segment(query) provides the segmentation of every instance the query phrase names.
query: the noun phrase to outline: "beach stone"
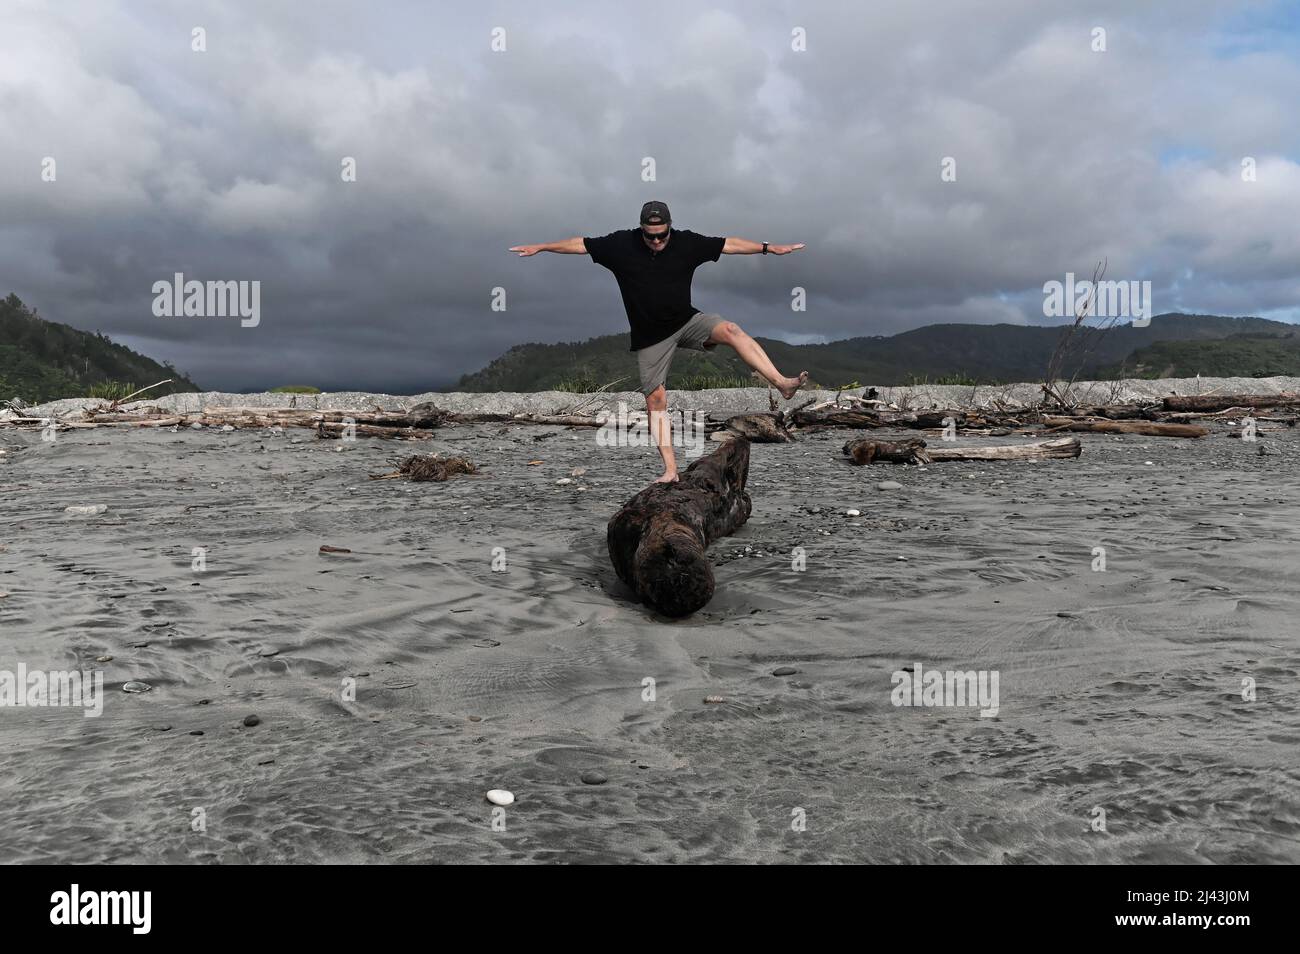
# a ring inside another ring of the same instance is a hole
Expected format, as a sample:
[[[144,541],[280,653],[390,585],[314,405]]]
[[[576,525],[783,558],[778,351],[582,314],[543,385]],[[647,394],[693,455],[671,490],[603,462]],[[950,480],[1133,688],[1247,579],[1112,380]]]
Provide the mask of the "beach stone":
[[[153,687],[145,682],[137,681],[128,681],[123,685],[122,690],[128,693],[142,693],[151,691]]]
[[[255,714],[250,714],[243,719],[243,725],[247,727],[253,727],[259,725],[261,721],[260,717]]]
[[[558,485],[565,485],[573,483],[572,479],[566,477],[557,479],[555,483]]]
[[[190,429],[202,429],[203,425],[199,422],[194,422],[190,424]]]
[[[792,667],[786,666],[776,668],[771,675],[779,677],[793,675],[799,671]]]
[[[94,505],[76,506],[66,506],[63,512],[73,515],[96,515],[106,512],[108,508],[107,505],[99,504]]]
[[[589,770],[581,774],[581,780],[584,784],[593,785],[600,785],[604,784],[608,781],[607,776],[597,771]]]
[[[886,480],[877,483],[876,488],[881,491],[898,490],[903,489],[903,485],[896,481],[890,480]]]
[[[96,657],[96,661],[101,663],[105,663],[113,660],[114,657],[110,655],[104,655]]]
[[[725,701],[723,696],[719,695],[712,695],[705,697],[704,702],[707,704],[719,704]]]
[[[855,509],[849,509],[845,511],[845,515],[851,517],[856,517],[861,515],[859,510]]]
[[[515,796],[508,790],[495,789],[487,791],[486,796],[488,801],[496,805],[505,806],[511,805],[515,801]]]

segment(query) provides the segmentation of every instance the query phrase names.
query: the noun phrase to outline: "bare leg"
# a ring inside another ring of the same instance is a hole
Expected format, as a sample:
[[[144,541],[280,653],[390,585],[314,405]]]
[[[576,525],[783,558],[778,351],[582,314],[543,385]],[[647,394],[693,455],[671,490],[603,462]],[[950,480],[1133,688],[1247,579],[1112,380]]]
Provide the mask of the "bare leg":
[[[806,382],[808,375],[806,371],[801,371],[798,377],[786,377],[779,372],[759,344],[736,324],[728,321],[720,324],[714,328],[709,338],[710,342],[726,344],[733,348],[743,361],[778,389],[784,398],[790,399],[801,385]]]
[[[670,423],[666,411],[667,405],[666,388],[662,385],[646,396],[646,400],[650,432],[654,438],[664,463],[664,474],[654,482],[673,482],[679,480],[671,439]]]

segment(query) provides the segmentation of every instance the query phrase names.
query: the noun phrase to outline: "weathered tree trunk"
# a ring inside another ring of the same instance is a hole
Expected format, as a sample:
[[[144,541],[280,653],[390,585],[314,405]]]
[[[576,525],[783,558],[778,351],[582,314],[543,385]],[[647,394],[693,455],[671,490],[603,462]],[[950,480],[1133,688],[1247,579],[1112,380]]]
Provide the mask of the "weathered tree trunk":
[[[426,439],[433,437],[432,430],[426,429],[402,427],[380,426],[359,423],[351,425],[340,422],[319,421],[317,425],[317,437],[330,439],[341,438],[350,426],[354,436],[389,438]]]
[[[862,439],[847,442],[844,446],[843,451],[855,465],[866,465],[877,462],[901,464],[914,463],[918,464],[931,462],[932,458],[926,450],[926,440],[918,438],[895,442],[890,442]]]
[[[863,429],[872,429],[884,426],[876,412],[842,408],[822,408],[824,409],[797,411],[792,414],[793,422],[800,427],[845,427]]]
[[[934,462],[955,461],[1010,460],[1067,458],[1078,458],[1081,453],[1081,442],[1076,438],[1068,437],[1019,445],[1003,445],[988,447],[957,447],[953,448],[929,447],[927,452]]]
[[[725,421],[726,429],[753,442],[768,443],[790,442],[794,440],[787,429],[783,418],[775,414],[756,413],[732,416]]]
[[[952,410],[922,411],[914,412],[886,410],[867,410],[827,407],[794,412],[791,416],[794,424],[800,427],[845,427],[863,429],[891,427],[922,429],[943,427],[945,419],[952,418],[959,427],[967,420],[964,412]]]
[[[1045,427],[1078,432],[1114,433],[1125,433],[1152,436],[1191,438],[1200,438],[1209,434],[1209,430],[1198,425],[1136,421],[1082,421],[1069,418],[1044,416],[1042,420]]]
[[[1210,395],[1188,396],[1168,396],[1163,399],[1164,409],[1170,411],[1194,411],[1211,412],[1237,407],[1269,407],[1286,404],[1300,404],[1300,394],[1283,394],[1273,395]]]
[[[1018,445],[947,447],[928,446],[924,441],[915,440],[891,443],[863,439],[847,442],[842,451],[858,465],[875,461],[910,462],[904,455],[916,445],[915,452],[925,457],[919,463],[954,461],[1007,460],[1062,458],[1080,457],[1081,445],[1077,438],[1060,438],[1052,440]]]
[[[1082,406],[1074,409],[1074,415],[1085,417],[1100,417],[1114,420],[1125,419],[1149,419],[1154,405],[1150,407],[1139,405],[1128,404],[1126,405],[1104,405]]]
[[[705,549],[714,539],[733,533],[748,520],[752,502],[745,489],[749,465],[750,443],[744,436],[739,436],[691,464],[676,483],[652,484],[633,497],[607,524],[607,547],[617,575],[642,601],[665,616],[676,618],[693,613],[705,605],[714,594],[714,575]]]

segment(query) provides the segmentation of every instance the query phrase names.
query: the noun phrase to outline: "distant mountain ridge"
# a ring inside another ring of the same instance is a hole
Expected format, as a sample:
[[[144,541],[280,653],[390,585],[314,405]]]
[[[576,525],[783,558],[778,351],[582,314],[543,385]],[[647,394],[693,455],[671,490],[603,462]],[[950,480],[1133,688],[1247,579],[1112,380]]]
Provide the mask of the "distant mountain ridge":
[[[936,324],[888,336],[855,337],[824,344],[794,345],[768,338],[757,338],[779,368],[785,370],[808,369],[812,381],[826,388],[852,383],[888,386],[959,379],[960,383],[1005,383],[1040,380],[1061,337],[1063,326]],[[1148,327],[1116,326],[1099,336],[1093,353],[1065,368],[1066,377],[1081,369],[1080,377],[1148,376],[1136,369],[1163,362],[1186,370],[1184,363],[1205,360],[1208,367],[1189,372],[1211,374],[1216,343],[1251,335],[1261,350],[1255,361],[1265,367],[1285,361],[1287,337],[1296,335],[1296,326],[1268,319],[1171,313],[1153,317]],[[636,390],[636,358],[628,350],[628,334],[595,337],[583,342],[517,345],[476,373],[463,375],[456,389],[464,391],[537,391],[578,384],[594,388],[623,377],[627,384],[614,389]],[[678,351],[667,383],[672,389],[705,379],[749,379],[750,369],[728,348],[709,353]],[[1180,343],[1197,343],[1200,349],[1169,350]],[[1166,346],[1165,351],[1147,351],[1158,345]]]
[[[124,388],[138,389],[172,377],[173,383],[147,392],[150,397],[199,390],[198,386],[170,365],[161,364],[109,339],[104,335],[83,331],[41,318],[14,294],[0,301],[0,400],[19,399],[29,404],[76,396],[125,396]],[[93,389],[102,393],[90,394]]]

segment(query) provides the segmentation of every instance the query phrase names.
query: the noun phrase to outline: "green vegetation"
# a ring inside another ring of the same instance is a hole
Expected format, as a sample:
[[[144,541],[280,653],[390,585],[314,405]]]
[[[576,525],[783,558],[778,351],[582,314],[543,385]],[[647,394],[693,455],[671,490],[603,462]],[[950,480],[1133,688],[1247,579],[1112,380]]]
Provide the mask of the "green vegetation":
[[[320,389],[313,386],[303,385],[286,385],[272,388],[269,393],[317,394],[322,393]]]
[[[699,390],[741,388],[764,386],[764,383],[751,376],[743,377],[715,374],[699,373],[680,375],[670,373],[668,382],[666,386],[674,390]]]
[[[913,387],[932,385],[976,386],[983,383],[973,376],[957,373],[939,375],[932,379],[927,376],[912,375],[907,383]]]
[[[1122,365],[1106,369],[1116,376],[1121,372],[1133,378],[1192,377],[1197,375],[1221,377],[1239,377],[1300,376],[1300,335],[1291,332],[1280,336],[1254,333],[1238,334],[1216,341],[1162,341],[1134,351]]]
[[[858,381],[885,387],[925,383],[967,385],[1041,381],[1061,334],[1061,326],[945,324],[923,327],[891,336],[856,337],[825,344],[793,345],[774,339],[758,338],[778,368],[789,372],[807,369],[812,382]],[[559,344],[528,344],[517,346],[479,371],[462,377],[455,389],[465,391],[534,391],[560,388],[590,391],[622,377],[632,383],[615,389],[634,389],[638,377],[635,356],[629,349],[629,335],[621,334]],[[1113,376],[1127,359],[1129,369],[1136,367],[1129,355],[1162,342],[1202,342],[1211,354],[1223,340],[1245,336],[1264,349],[1248,373],[1286,366],[1277,364],[1276,337],[1297,332],[1294,326],[1264,319],[1173,314],[1154,317],[1148,327],[1116,326],[1099,337],[1094,351],[1083,360],[1082,368],[1066,367],[1064,373],[1082,378]],[[718,381],[730,386],[757,386],[750,370],[729,347],[704,352],[682,351],[675,358],[668,382],[669,389],[686,387],[683,382]],[[1219,373],[1208,363],[1199,369],[1204,374]]]
[[[122,399],[147,386],[143,384],[139,385],[128,382],[114,381],[104,381],[92,384],[86,388],[83,396],[93,398],[112,400]]]
[[[195,384],[172,366],[156,362],[112,341],[102,334],[87,332],[41,318],[14,294],[0,301],[0,400],[19,399],[31,404],[69,397],[83,396],[117,398],[167,378],[174,382],[146,392],[151,397],[199,390]]]

